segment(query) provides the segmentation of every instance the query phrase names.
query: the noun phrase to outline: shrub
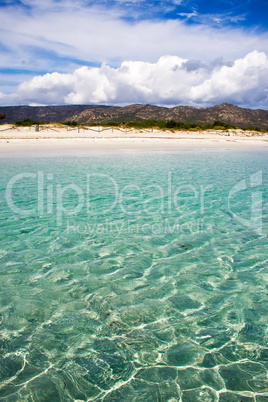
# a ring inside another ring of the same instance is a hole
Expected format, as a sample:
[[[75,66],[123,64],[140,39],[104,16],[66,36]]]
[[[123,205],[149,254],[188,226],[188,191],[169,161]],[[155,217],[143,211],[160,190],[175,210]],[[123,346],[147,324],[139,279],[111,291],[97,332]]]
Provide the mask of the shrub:
[[[77,121],[66,121],[62,124],[72,127],[76,127],[80,125]]]
[[[42,122],[36,121],[30,119],[26,119],[22,121],[20,120],[15,122],[16,127],[17,126],[21,126],[26,127],[38,124],[43,124]]]

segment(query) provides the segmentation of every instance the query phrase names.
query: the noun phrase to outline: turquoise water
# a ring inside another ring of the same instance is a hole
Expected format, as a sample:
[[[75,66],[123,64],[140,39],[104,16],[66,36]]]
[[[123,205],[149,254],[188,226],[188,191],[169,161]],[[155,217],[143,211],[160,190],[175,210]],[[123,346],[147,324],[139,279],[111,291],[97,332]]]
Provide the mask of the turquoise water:
[[[0,401],[207,401],[268,401],[267,271],[268,265],[267,240],[268,158],[265,152],[185,151],[167,152],[93,154],[86,156],[0,159],[0,193],[0,263],[1,270],[0,305]]]

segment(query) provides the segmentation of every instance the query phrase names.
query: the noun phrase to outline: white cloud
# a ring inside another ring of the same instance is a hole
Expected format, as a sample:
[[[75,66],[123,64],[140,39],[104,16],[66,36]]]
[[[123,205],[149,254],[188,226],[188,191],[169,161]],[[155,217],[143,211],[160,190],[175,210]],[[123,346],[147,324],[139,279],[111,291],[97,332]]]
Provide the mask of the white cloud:
[[[21,84],[18,89],[17,93],[20,99],[22,99],[28,103],[36,103],[54,104],[58,103],[58,99],[62,99],[69,94],[70,90],[74,84],[74,75],[70,74],[61,74],[56,72],[51,74],[46,74],[43,76],[37,76],[32,79]]]
[[[231,67],[223,66],[218,70],[213,71],[210,77],[198,86],[193,87],[191,88],[190,97],[198,102],[215,102],[228,101],[244,105],[255,106],[259,105],[267,109],[268,101],[268,60],[266,54],[254,51],[242,59],[237,59]]]
[[[74,60],[82,60],[86,63],[94,62],[100,64],[104,62],[118,66],[123,60],[138,60],[154,62],[164,54],[178,54],[187,59],[194,58],[210,61],[221,56],[227,60],[233,60],[255,50],[268,52],[268,33],[261,33],[239,29],[222,28],[218,29],[204,24],[194,25],[187,25],[183,20],[146,20],[129,23],[121,17],[126,17],[126,8],[117,8],[109,9],[99,6],[86,6],[87,2],[82,0],[74,2],[69,0],[56,2],[52,0],[41,2],[37,0],[24,0],[34,7],[29,10],[17,7],[1,8],[1,41],[8,49],[4,57],[0,57],[0,67],[24,68],[31,70],[59,71],[56,67],[56,62],[60,64],[60,72],[71,71]],[[61,60],[69,59],[63,68]]]
[[[146,103],[162,105],[189,105],[204,106],[224,102],[228,102],[244,106],[263,108],[267,109],[268,101],[268,57],[263,53],[255,51],[238,60],[231,65],[221,65],[215,64],[209,65],[196,61],[191,61],[175,56],[163,56],[155,63],[139,61],[125,61],[117,68],[104,64],[98,68],[85,66],[77,69],[71,74],[54,73],[36,77],[21,84],[16,93],[9,98],[15,104],[115,104],[121,105],[135,103]],[[2,94],[0,104],[6,104],[7,98]]]
[[[245,54],[252,54],[252,50],[257,50],[255,58],[261,64],[260,52],[268,53],[268,33],[225,27],[218,29],[205,23],[187,25],[183,20],[140,20],[129,22],[126,18],[130,9],[124,6],[129,3],[144,5],[145,9],[148,2],[144,0],[116,0],[118,7],[108,8],[105,0],[96,1],[90,0],[48,0],[44,2],[37,0],[21,0],[27,7],[12,6],[0,8],[1,15],[0,66],[0,82],[2,81],[0,104],[23,103],[124,103],[141,102],[169,104],[183,103],[194,104],[215,103],[219,99],[245,102],[246,87],[252,98],[247,100],[247,104],[264,104],[266,79],[264,67],[253,64],[253,56],[249,57],[250,67],[246,67]],[[180,4],[182,0],[170,0],[168,4]],[[240,71],[239,57],[245,69]],[[23,82],[14,94],[14,86]],[[182,59],[175,56],[162,56],[167,54],[180,55]],[[216,59],[227,60],[219,64]],[[92,64],[100,67],[90,68]],[[45,71],[52,73],[43,75]]]
[[[186,13],[178,13],[177,15],[181,16],[182,17],[190,18],[195,17],[198,15],[197,12],[188,12]]]
[[[2,92],[0,92],[0,105],[16,105],[18,100],[18,96],[15,94],[6,94]]]

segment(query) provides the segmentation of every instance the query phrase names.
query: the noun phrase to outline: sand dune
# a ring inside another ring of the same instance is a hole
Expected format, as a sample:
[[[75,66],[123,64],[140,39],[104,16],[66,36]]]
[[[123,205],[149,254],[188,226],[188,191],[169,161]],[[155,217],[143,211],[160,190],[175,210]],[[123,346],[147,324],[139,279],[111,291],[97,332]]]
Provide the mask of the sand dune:
[[[17,127],[10,125],[0,125],[0,153],[45,151],[50,150],[83,150],[84,152],[92,150],[102,150],[107,151],[112,150],[139,149],[180,150],[202,148],[264,149],[268,149],[268,133],[262,133],[251,131],[233,130],[222,131],[218,130],[198,131],[171,131],[167,130],[163,131],[155,129],[145,129],[141,130],[97,127],[71,128],[62,126],[52,125],[40,126],[39,131],[35,131],[35,126],[29,127]]]

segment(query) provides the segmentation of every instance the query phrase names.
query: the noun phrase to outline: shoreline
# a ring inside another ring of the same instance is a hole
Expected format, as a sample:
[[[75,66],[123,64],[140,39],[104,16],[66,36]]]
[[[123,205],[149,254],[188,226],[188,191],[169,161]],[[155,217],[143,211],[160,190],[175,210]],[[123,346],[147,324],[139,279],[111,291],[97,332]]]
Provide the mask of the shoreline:
[[[142,151],[168,151],[172,152],[188,150],[199,150],[203,149],[224,150],[261,150],[268,151],[268,133],[250,132],[244,132],[241,130],[215,131],[178,131],[174,132],[170,131],[152,130],[126,130],[115,128],[80,128],[70,129],[65,127],[51,126],[42,127],[40,131],[36,132],[34,127],[22,127],[18,128],[10,125],[2,125],[0,128],[0,158],[16,156],[17,157],[26,155],[29,156],[36,154],[49,153],[49,157],[60,152],[70,154],[79,152],[85,154],[94,151],[108,152],[137,150]]]

